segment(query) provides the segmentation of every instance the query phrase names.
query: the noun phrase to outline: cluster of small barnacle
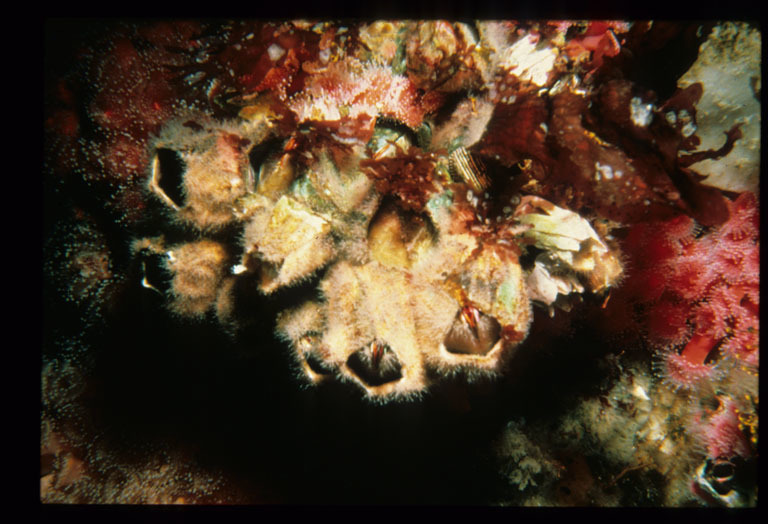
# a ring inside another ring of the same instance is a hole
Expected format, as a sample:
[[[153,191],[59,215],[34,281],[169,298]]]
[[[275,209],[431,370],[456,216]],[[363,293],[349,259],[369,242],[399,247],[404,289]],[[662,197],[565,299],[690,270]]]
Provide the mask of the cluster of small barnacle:
[[[162,237],[139,239],[133,246],[137,254],[149,252],[163,256],[165,269],[170,273],[169,306],[183,316],[200,316],[212,308],[225,325],[237,320],[236,294],[242,280],[255,281],[262,293],[271,293],[302,280],[332,263],[320,285],[324,301],[305,304],[281,316],[278,327],[291,344],[308,377],[317,381],[333,373],[357,382],[373,396],[422,391],[427,381],[427,365],[445,371],[463,367],[492,370],[498,367],[504,345],[502,338],[514,342],[524,336],[529,320],[529,305],[516,252],[479,243],[471,233],[458,231],[451,190],[437,191],[421,215],[400,209],[394,202],[383,203],[370,178],[357,169],[340,170],[324,152],[319,152],[320,161],[307,171],[297,173],[278,158],[265,160],[257,174],[249,170],[247,151],[232,149],[229,141],[224,143],[208,128],[191,140],[209,141],[214,152],[197,153],[177,132],[170,140],[161,135],[156,148],[171,148],[184,157],[184,203],[180,207],[164,190],[169,175],[157,159],[149,186],[166,203],[176,220],[189,222],[204,230],[231,221],[244,222],[240,260],[232,260],[231,249],[210,238],[168,246]],[[249,120],[246,129],[259,130],[247,138],[258,142],[269,127]]]

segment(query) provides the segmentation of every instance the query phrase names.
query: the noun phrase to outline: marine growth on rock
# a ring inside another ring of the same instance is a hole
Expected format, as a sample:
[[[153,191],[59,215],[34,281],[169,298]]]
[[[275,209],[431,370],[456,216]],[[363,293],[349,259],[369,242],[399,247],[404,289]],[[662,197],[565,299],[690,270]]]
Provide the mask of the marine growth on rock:
[[[756,505],[759,326],[759,148],[760,32],[750,24],[628,21],[180,21],[109,22],[103,30],[81,31],[89,22],[52,21],[47,29],[44,180],[46,213],[44,247],[45,323],[41,425],[41,500],[45,502],[232,503],[277,502],[457,502],[522,505]],[[744,77],[713,74],[725,59],[744,64]],[[425,480],[433,486],[420,501],[407,486]],[[474,481],[466,476],[475,461],[493,464]],[[741,111],[726,109],[730,92],[746,97]],[[333,468],[338,490],[320,481],[322,468]],[[378,475],[370,492],[359,486],[360,475]],[[453,459],[456,471],[440,475],[434,465]],[[68,45],[53,49],[60,34]]]

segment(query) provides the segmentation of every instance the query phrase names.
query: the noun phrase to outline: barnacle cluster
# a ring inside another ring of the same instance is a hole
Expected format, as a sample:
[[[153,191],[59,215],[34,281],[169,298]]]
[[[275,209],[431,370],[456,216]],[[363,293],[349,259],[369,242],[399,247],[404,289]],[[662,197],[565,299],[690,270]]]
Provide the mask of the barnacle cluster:
[[[487,100],[481,113],[463,106],[441,127],[417,109],[418,84],[382,65],[365,64],[358,56],[344,56],[342,47],[333,59],[319,57],[303,90],[285,100],[280,117],[263,94],[242,98],[238,117],[221,122],[193,109],[164,125],[150,141],[149,191],[163,204],[167,227],[180,226],[198,231],[203,239],[170,245],[162,233],[136,240],[134,250],[139,255],[159,255],[170,280],[169,305],[176,313],[192,317],[215,311],[219,321],[237,330],[238,317],[249,314],[237,305],[237,293],[248,283],[267,295],[320,273],[320,297],[281,313],[277,328],[292,347],[300,368],[312,383],[334,378],[356,383],[372,398],[380,400],[423,393],[435,379],[461,371],[471,376],[499,373],[509,351],[525,338],[531,318],[529,294],[551,306],[561,294],[607,291],[622,274],[618,257],[583,217],[536,197],[518,198],[514,211],[494,216],[487,207],[491,182],[482,163],[466,148],[479,138],[493,105]],[[455,56],[455,45],[464,44],[470,73],[493,76],[493,64],[476,65],[479,42],[465,26],[418,24],[400,31],[415,31],[424,42],[407,56],[430,64],[440,56]],[[227,246],[205,236],[226,227],[241,229],[236,246]],[[523,243],[541,249],[533,271],[524,271],[519,260]]]
[[[596,381],[581,372],[579,399],[531,400],[553,408],[553,414],[498,410],[497,436],[486,440],[512,493],[492,501],[513,504],[755,504],[748,480],[734,487],[723,472],[752,471],[757,444],[759,91],[759,32],[748,24],[549,21],[444,21],[296,22],[167,21],[124,24],[79,51],[78,65],[47,85],[45,165],[49,214],[44,265],[49,309],[67,320],[46,331],[41,453],[47,458],[40,490],[44,501],[233,501],[232,486],[202,469],[177,467],[166,451],[147,451],[132,477],[103,496],[93,494],[99,480],[131,468],[104,466],[124,460],[101,444],[82,444],[95,432],[82,406],[94,404],[95,420],[108,420],[115,408],[89,392],[111,387],[94,376],[123,367],[121,348],[151,344],[141,355],[162,353],[170,364],[200,378],[199,363],[254,354],[262,366],[257,406],[279,419],[302,420],[294,405],[270,394],[269,375],[296,375],[309,391],[358,392],[367,409],[396,410],[441,397],[459,414],[471,410],[469,399],[493,384],[508,385],[517,397],[550,380],[545,363],[554,354],[558,373],[606,365],[612,372]],[[743,63],[751,78],[718,83],[711,71],[725,60]],[[269,341],[275,339],[285,360],[270,360]],[[564,354],[572,338],[593,348]],[[653,68],[671,50],[669,75]],[[738,109],[725,104],[725,91],[742,97]],[[519,407],[507,391],[489,397]],[[649,487],[622,491],[628,478]],[[155,494],[137,488],[143,481],[157,485]],[[148,374],[139,358],[128,367]],[[306,448],[313,460],[327,452]]]
[[[553,305],[558,295],[584,291],[605,292],[621,274],[619,260],[584,218],[541,199],[524,197],[514,213],[497,217],[491,228],[480,206],[490,182],[463,146],[444,157],[411,144],[407,134],[387,127],[375,128],[369,143],[344,143],[344,156],[335,160],[331,145],[302,151],[313,160],[302,167],[290,151],[300,137],[278,135],[269,115],[246,105],[239,114],[247,117],[221,125],[192,114],[163,128],[154,142],[148,188],[165,206],[166,220],[206,233],[231,225],[242,228],[238,236],[239,259],[232,248],[209,238],[169,245],[163,235],[135,240],[133,251],[139,256],[158,255],[169,278],[169,307],[182,316],[196,317],[215,310],[219,321],[237,330],[237,318],[249,314],[236,306],[237,294],[246,281],[267,295],[322,271],[321,297],[280,314],[278,329],[291,345],[302,370],[314,382],[333,377],[358,383],[374,399],[421,393],[437,377],[463,370],[470,374],[498,372],[505,353],[525,337],[530,320],[529,286],[542,302]],[[365,170],[385,170],[386,177],[409,177],[381,160],[396,159],[421,154],[426,185],[421,201],[386,198]],[[532,272],[523,272],[516,235],[543,250]],[[440,164],[447,166],[442,178],[438,172]]]

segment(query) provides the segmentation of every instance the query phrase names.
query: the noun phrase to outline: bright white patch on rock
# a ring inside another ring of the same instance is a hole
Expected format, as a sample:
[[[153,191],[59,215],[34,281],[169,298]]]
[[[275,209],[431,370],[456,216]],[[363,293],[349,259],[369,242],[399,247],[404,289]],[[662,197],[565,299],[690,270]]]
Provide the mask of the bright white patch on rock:
[[[530,37],[523,37],[510,47],[505,53],[501,61],[501,65],[506,68],[523,81],[529,81],[539,86],[545,86],[548,82],[548,77],[549,73],[553,68],[558,52],[556,48],[548,47],[541,49],[537,49],[537,43]]]
[[[274,43],[269,46],[267,50],[270,60],[275,61],[279,60],[285,53],[285,51],[282,47]]]
[[[604,165],[599,162],[596,162],[595,167],[596,167],[595,178],[597,181],[601,180],[601,176],[607,180],[611,180],[614,176],[613,168],[609,165]]]
[[[641,385],[637,384],[636,384],[632,390],[632,394],[636,397],[643,400],[650,400],[645,390]]]
[[[654,107],[653,104],[647,103],[643,103],[642,99],[638,97],[633,97],[630,102],[631,119],[636,126],[644,128],[648,126],[651,122],[653,118],[653,111]]]

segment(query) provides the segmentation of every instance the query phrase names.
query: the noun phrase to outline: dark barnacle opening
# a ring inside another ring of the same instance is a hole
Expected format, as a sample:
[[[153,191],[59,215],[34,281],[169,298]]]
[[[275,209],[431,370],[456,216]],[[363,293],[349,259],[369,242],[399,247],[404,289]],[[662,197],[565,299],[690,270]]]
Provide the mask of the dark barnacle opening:
[[[270,156],[283,149],[283,140],[278,137],[271,137],[258,144],[254,145],[248,153],[250,169],[246,185],[249,192],[254,192],[260,180],[262,168],[270,160]]]
[[[153,252],[147,249],[142,249],[139,253],[137,258],[139,267],[139,275],[141,286],[146,289],[156,291],[162,294],[166,293],[170,287],[171,276],[166,267],[166,255]]]
[[[376,121],[375,126],[377,128],[382,128],[389,129],[407,137],[412,143],[418,143],[419,139],[417,132],[418,131],[411,128],[407,125],[393,118],[384,116],[379,116]]]
[[[347,361],[349,368],[364,382],[369,386],[374,387],[398,380],[402,378],[402,365],[397,356],[387,344],[373,343],[363,347],[351,354]]]
[[[501,326],[495,318],[476,310],[475,325],[470,324],[464,311],[472,307],[466,307],[458,312],[454,321],[444,340],[445,349],[452,353],[483,355],[487,354],[501,337]]]
[[[520,266],[526,271],[531,271],[534,267],[536,259],[541,255],[545,253],[544,250],[534,245],[524,245],[525,248],[519,258]]]
[[[183,177],[186,170],[186,165],[178,152],[167,148],[158,148],[156,151],[156,161],[153,171],[153,180],[159,190],[177,207],[183,207],[185,203],[185,199],[183,187]]]
[[[749,487],[755,482],[755,465],[754,461],[744,459],[738,456],[728,458],[722,456],[715,459],[707,459],[704,471],[704,479],[715,492],[722,496],[728,496],[733,492],[742,493],[748,491]]]
[[[433,127],[438,128],[445,124],[450,120],[460,103],[468,98],[470,93],[465,89],[458,91],[449,93],[447,96],[445,101],[437,111],[433,118]]]
[[[333,368],[326,363],[315,351],[310,351],[305,354],[305,359],[310,369],[315,373],[319,375],[329,375],[333,373]]]

